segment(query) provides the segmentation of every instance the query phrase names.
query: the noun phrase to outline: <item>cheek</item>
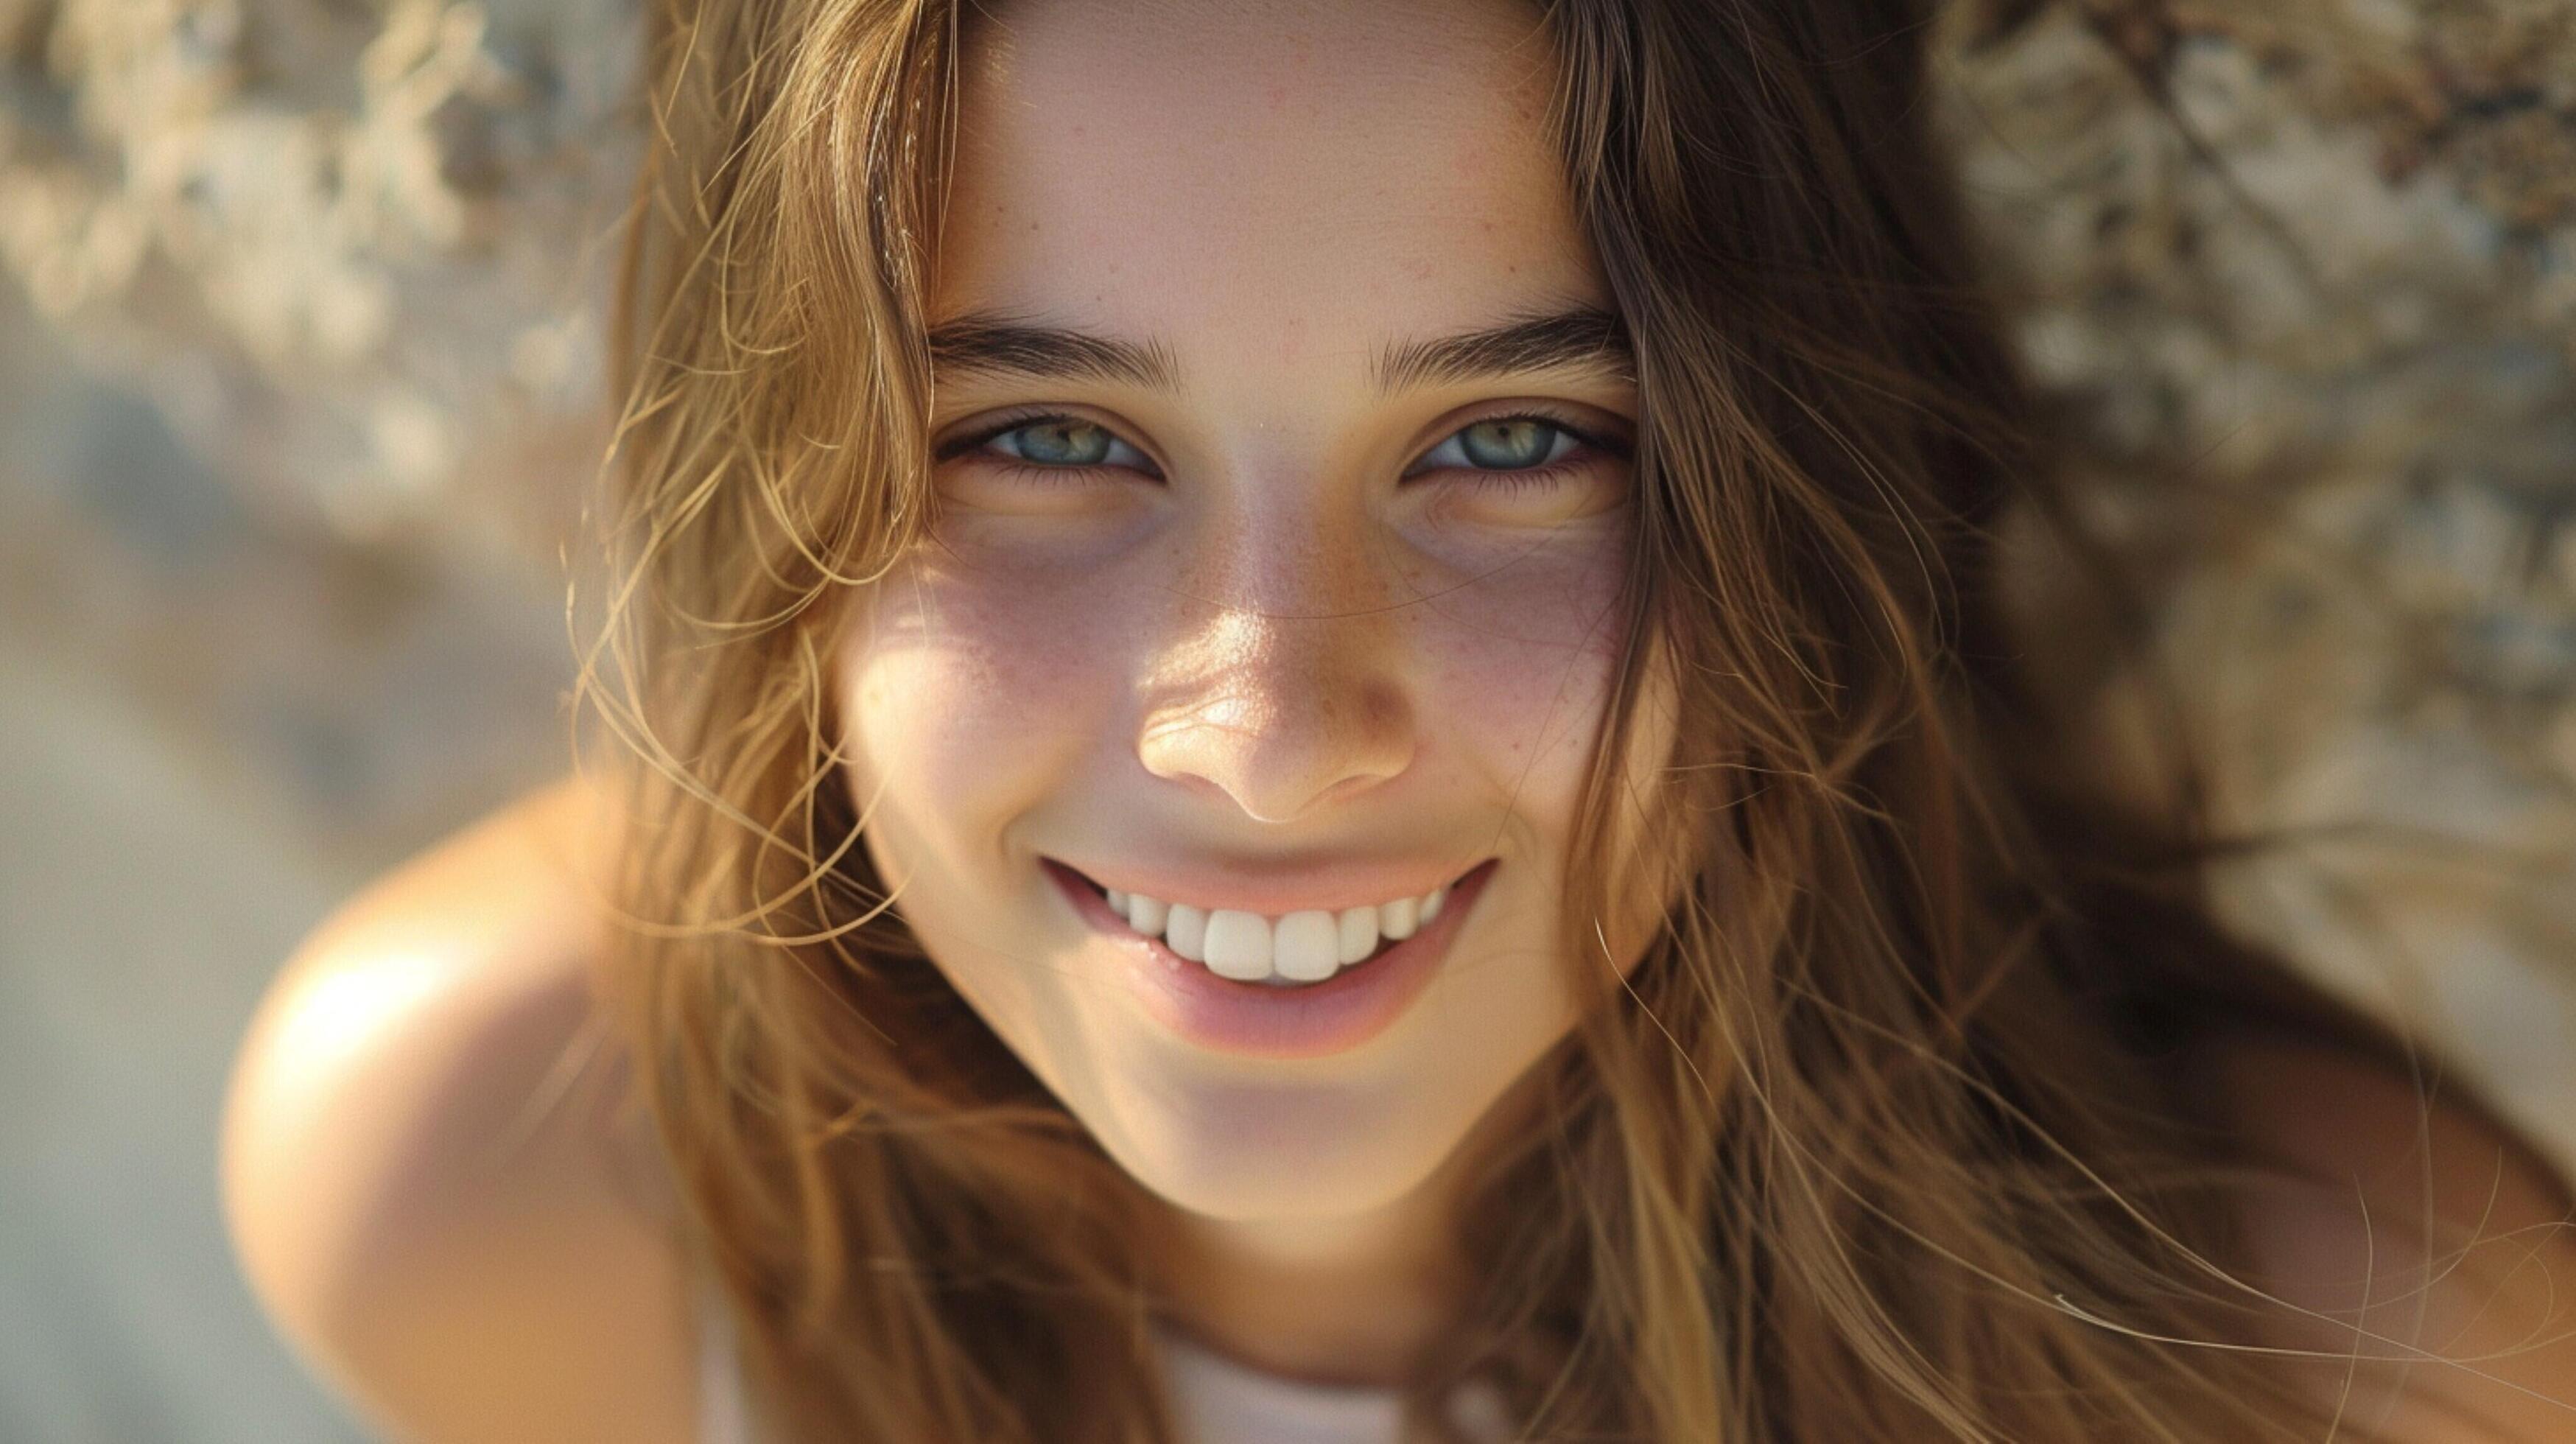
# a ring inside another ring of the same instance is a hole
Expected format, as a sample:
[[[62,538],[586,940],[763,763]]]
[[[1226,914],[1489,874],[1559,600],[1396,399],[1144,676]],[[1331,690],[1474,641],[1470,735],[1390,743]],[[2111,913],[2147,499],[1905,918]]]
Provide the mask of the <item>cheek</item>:
[[[909,563],[888,574],[856,608],[838,659],[853,786],[862,808],[877,794],[878,816],[957,865],[998,844],[1004,827],[1061,781],[1100,735],[1115,696],[1099,658],[1115,623],[1043,586],[996,584],[921,563]]]
[[[1492,1040],[1526,1036],[1532,1047],[1543,1046],[1571,1016],[1556,940],[1567,898],[1557,883],[1565,871],[1596,869],[1607,891],[1599,941],[1623,974],[1634,968],[1678,896],[1692,855],[1679,820],[1661,806],[1678,727],[1668,654],[1650,646],[1610,808],[1606,857],[1573,855],[1576,810],[1608,710],[1626,618],[1620,607],[1625,549],[1615,535],[1596,535],[1583,543],[1531,549],[1456,586],[1429,607],[1440,632],[1427,654],[1439,659],[1442,710],[1466,729],[1467,745],[1486,771],[1482,785],[1508,801],[1507,848],[1524,853],[1537,885],[1494,898],[1495,935],[1548,939],[1545,947],[1500,948],[1488,984],[1509,972],[1530,985],[1466,988],[1456,1006],[1464,1033]]]
[[[1499,557],[1421,604],[1437,711],[1463,733],[1468,751],[1489,771],[1518,820],[1556,842],[1571,824],[1571,811],[1604,706],[1617,655],[1619,554],[1605,538],[1576,544],[1541,543]]]

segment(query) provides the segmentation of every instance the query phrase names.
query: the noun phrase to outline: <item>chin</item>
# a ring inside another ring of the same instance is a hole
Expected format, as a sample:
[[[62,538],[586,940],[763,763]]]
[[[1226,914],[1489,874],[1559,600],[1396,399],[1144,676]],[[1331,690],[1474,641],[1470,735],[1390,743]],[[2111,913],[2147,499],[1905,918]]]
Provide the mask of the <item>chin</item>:
[[[1427,1116],[1424,1107],[1389,1107],[1381,1093],[1349,1087],[1232,1081],[1219,1084],[1173,1082],[1140,1108],[1116,1110],[1115,1118],[1086,1119],[1105,1147],[1143,1187],[1175,1207],[1207,1217],[1234,1220],[1343,1217],[1390,1205],[1413,1193],[1453,1151],[1473,1120]]]

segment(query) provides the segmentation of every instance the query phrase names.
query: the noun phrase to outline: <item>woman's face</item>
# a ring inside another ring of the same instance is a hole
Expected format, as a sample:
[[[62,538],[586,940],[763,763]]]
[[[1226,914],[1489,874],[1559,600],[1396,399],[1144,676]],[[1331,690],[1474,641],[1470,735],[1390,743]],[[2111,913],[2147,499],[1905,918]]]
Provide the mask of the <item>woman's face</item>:
[[[932,428],[944,517],[925,546],[863,598],[837,664],[853,788],[874,858],[937,966],[1134,1176],[1171,1203],[1217,1218],[1327,1217],[1390,1203],[1413,1191],[1574,1021],[1564,959],[1553,942],[1577,794],[1613,675],[1636,397],[1621,354],[1599,346],[1610,299],[1540,125],[1553,61],[1535,17],[1512,5],[1445,0],[1205,5],[1049,0],[979,20],[966,56],[958,165],[931,312],[941,357]],[[1095,883],[1167,904],[1157,942],[1117,915]],[[1407,900],[1449,885],[1439,909],[1399,946]],[[1651,705],[1635,756],[1648,776],[1669,735]]]

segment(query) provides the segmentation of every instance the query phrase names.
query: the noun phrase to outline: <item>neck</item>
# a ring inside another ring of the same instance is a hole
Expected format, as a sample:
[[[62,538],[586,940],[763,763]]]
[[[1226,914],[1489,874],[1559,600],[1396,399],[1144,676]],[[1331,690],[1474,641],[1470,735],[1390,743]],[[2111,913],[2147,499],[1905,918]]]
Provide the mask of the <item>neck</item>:
[[[1499,1139],[1515,1125],[1528,1101],[1526,1086],[1507,1095],[1421,1184],[1389,1203],[1353,1215],[1220,1218],[1191,1213],[1156,1200],[1153,1251],[1180,1327],[1213,1351],[1268,1372],[1322,1384],[1387,1385],[1403,1381],[1425,1353],[1453,1327],[1473,1274],[1455,1225],[1469,1185]]]
[[[1209,1348],[1265,1371],[1324,1384],[1371,1385],[1396,1383],[1444,1328],[1464,1283],[1463,1261],[1446,1248],[1445,1216],[1415,1194],[1364,1215],[1327,1219],[1221,1220],[1174,1212],[1166,1241],[1166,1272],[1180,1325]]]

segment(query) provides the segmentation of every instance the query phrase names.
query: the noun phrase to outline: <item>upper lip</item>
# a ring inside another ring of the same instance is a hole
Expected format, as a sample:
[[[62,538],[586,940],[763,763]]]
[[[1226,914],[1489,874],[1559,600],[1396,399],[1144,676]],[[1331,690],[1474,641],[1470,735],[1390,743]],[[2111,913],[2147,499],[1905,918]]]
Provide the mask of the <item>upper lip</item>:
[[[1421,896],[1460,878],[1487,859],[1454,866],[1411,860],[1374,862],[1352,859],[1330,859],[1298,863],[1248,863],[1206,859],[1149,865],[1118,862],[1076,863],[1050,857],[1046,859],[1110,889],[1211,910],[1231,909],[1275,917],[1306,910],[1339,911]]]

